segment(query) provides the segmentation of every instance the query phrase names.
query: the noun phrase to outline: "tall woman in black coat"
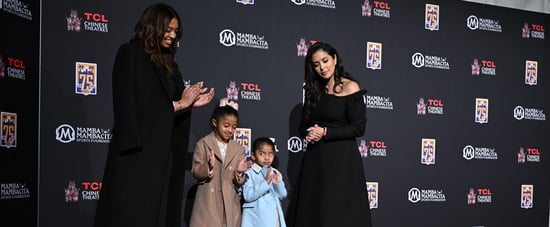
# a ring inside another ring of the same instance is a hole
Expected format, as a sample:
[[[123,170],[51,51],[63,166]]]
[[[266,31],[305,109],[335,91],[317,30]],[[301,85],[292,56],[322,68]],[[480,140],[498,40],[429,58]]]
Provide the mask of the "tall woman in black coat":
[[[157,3],[146,8],[135,27],[135,35],[129,42],[120,46],[113,66],[112,81],[114,120],[113,136],[109,149],[102,186],[101,195],[96,212],[95,227],[122,226],[149,227],[180,226],[181,203],[184,168],[183,155],[187,150],[189,131],[190,110],[195,107],[200,107],[210,102],[214,94],[213,89],[203,88],[202,81],[186,88],[174,58],[178,42],[181,37],[180,18],[172,7],[163,3]]]

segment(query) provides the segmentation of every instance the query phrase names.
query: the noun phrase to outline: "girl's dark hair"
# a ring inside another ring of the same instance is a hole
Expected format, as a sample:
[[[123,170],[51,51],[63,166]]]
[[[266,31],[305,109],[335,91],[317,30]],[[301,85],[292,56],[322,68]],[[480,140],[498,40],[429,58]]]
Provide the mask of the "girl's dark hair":
[[[328,81],[322,78],[316,71],[312,61],[312,55],[321,50],[327,52],[331,56],[337,60],[335,67],[334,78],[335,82],[331,90],[335,93],[339,93],[342,91],[336,88],[342,84],[341,79],[344,78],[356,82],[343,67],[341,58],[336,49],[328,43],[322,42],[317,42],[308,49],[305,59],[305,74],[304,79],[305,83],[304,88],[305,92],[304,103],[304,107],[302,113],[302,123],[306,125],[313,110],[317,104],[321,95],[328,92],[325,87]]]
[[[173,61],[177,46],[177,41],[179,41],[182,35],[181,29],[176,30],[176,37],[171,47],[167,48],[162,47],[160,43],[163,39],[171,20],[174,18],[178,21],[178,24],[181,28],[181,21],[179,16],[173,7],[164,3],[156,3],[146,8],[142,14],[134,29],[135,33],[134,36],[130,42],[143,42],[145,52],[151,56],[151,60],[156,66],[165,68],[170,76],[174,75],[173,65]]]
[[[230,106],[225,106],[219,107],[221,106],[216,106],[214,110],[210,119],[212,120],[214,119],[218,121],[223,117],[226,116],[230,115],[234,116],[238,119],[239,118],[238,113],[239,112],[232,107]],[[214,127],[211,123],[210,125],[213,127]]]
[[[254,141],[252,145],[252,153],[255,153],[256,150],[260,149],[261,145],[262,145],[266,144],[271,146],[275,152],[275,146],[274,142],[270,139],[266,137],[261,137],[254,140]]]
[[[259,137],[253,141],[251,154],[255,154],[256,150],[260,149],[260,146],[265,145],[269,145],[273,148],[275,155],[272,162],[271,166],[275,168],[278,168],[279,160],[278,161],[278,156],[276,155],[275,146],[274,142],[269,138],[265,137]]]

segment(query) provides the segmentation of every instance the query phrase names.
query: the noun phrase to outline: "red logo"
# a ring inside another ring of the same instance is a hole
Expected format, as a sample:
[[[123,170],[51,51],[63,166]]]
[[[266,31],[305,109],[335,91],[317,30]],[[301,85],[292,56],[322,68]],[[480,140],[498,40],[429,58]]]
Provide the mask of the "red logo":
[[[384,149],[388,147],[386,146],[384,141],[370,141],[369,144],[370,142],[370,147],[375,148],[384,148]]]
[[[544,32],[544,28],[543,25],[531,24],[531,29],[535,31]]]
[[[258,84],[252,83],[247,83],[243,82],[242,81],[241,86],[243,90],[254,91],[261,91],[261,90]]]
[[[103,14],[95,13],[85,12],[84,14],[86,18],[87,21],[103,22],[105,23],[109,22],[105,17],[105,15]]]
[[[375,1],[374,2],[375,9],[376,8],[388,10],[390,10],[390,8],[389,4],[385,2]]]
[[[102,184],[102,182],[82,182],[82,184],[84,188],[84,190],[88,191],[93,190],[91,191],[96,191],[101,190]]]
[[[26,69],[26,68],[23,61],[19,59],[8,57],[7,58],[8,62],[8,66],[14,67],[20,69]]]
[[[443,107],[444,106],[442,100],[434,99],[428,99],[428,105],[431,106]]]
[[[482,66],[485,67],[492,68],[496,68],[496,65],[494,61],[486,60],[482,60],[481,63],[482,61]]]
[[[478,195],[492,195],[492,193],[490,189],[486,188],[478,188],[477,191]]]
[[[527,154],[530,155],[540,155],[540,153],[539,149],[535,148],[527,148]]]

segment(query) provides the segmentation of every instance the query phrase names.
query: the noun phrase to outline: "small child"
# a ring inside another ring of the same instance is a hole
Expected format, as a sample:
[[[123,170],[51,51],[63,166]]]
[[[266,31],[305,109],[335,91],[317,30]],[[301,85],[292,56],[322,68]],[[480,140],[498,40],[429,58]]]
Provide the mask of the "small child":
[[[190,223],[190,227],[239,227],[241,224],[241,198],[238,191],[245,181],[244,172],[249,168],[251,164],[246,162],[245,150],[240,144],[231,139],[237,127],[238,121],[238,112],[234,108],[227,106],[216,107],[211,118],[211,124],[213,128],[213,132],[199,140],[196,144],[192,166],[192,174],[198,181],[198,186],[192,212]]]
[[[255,162],[250,169],[245,172],[246,176],[246,180],[243,186],[243,191],[244,202],[243,206],[242,227],[286,227],[285,220],[280,201],[287,196],[287,191],[284,184],[283,177],[280,172],[271,166],[275,157],[275,144],[268,138],[262,137],[255,140],[253,144],[251,157]]]

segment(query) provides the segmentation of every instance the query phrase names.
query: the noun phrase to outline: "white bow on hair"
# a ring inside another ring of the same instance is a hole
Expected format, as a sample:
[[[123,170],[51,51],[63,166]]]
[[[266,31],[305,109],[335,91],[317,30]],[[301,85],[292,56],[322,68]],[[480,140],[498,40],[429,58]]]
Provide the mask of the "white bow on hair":
[[[238,107],[239,107],[237,102],[235,102],[232,100],[228,100],[228,98],[221,98],[219,104],[220,107],[227,106],[229,106],[233,108],[238,111]]]

